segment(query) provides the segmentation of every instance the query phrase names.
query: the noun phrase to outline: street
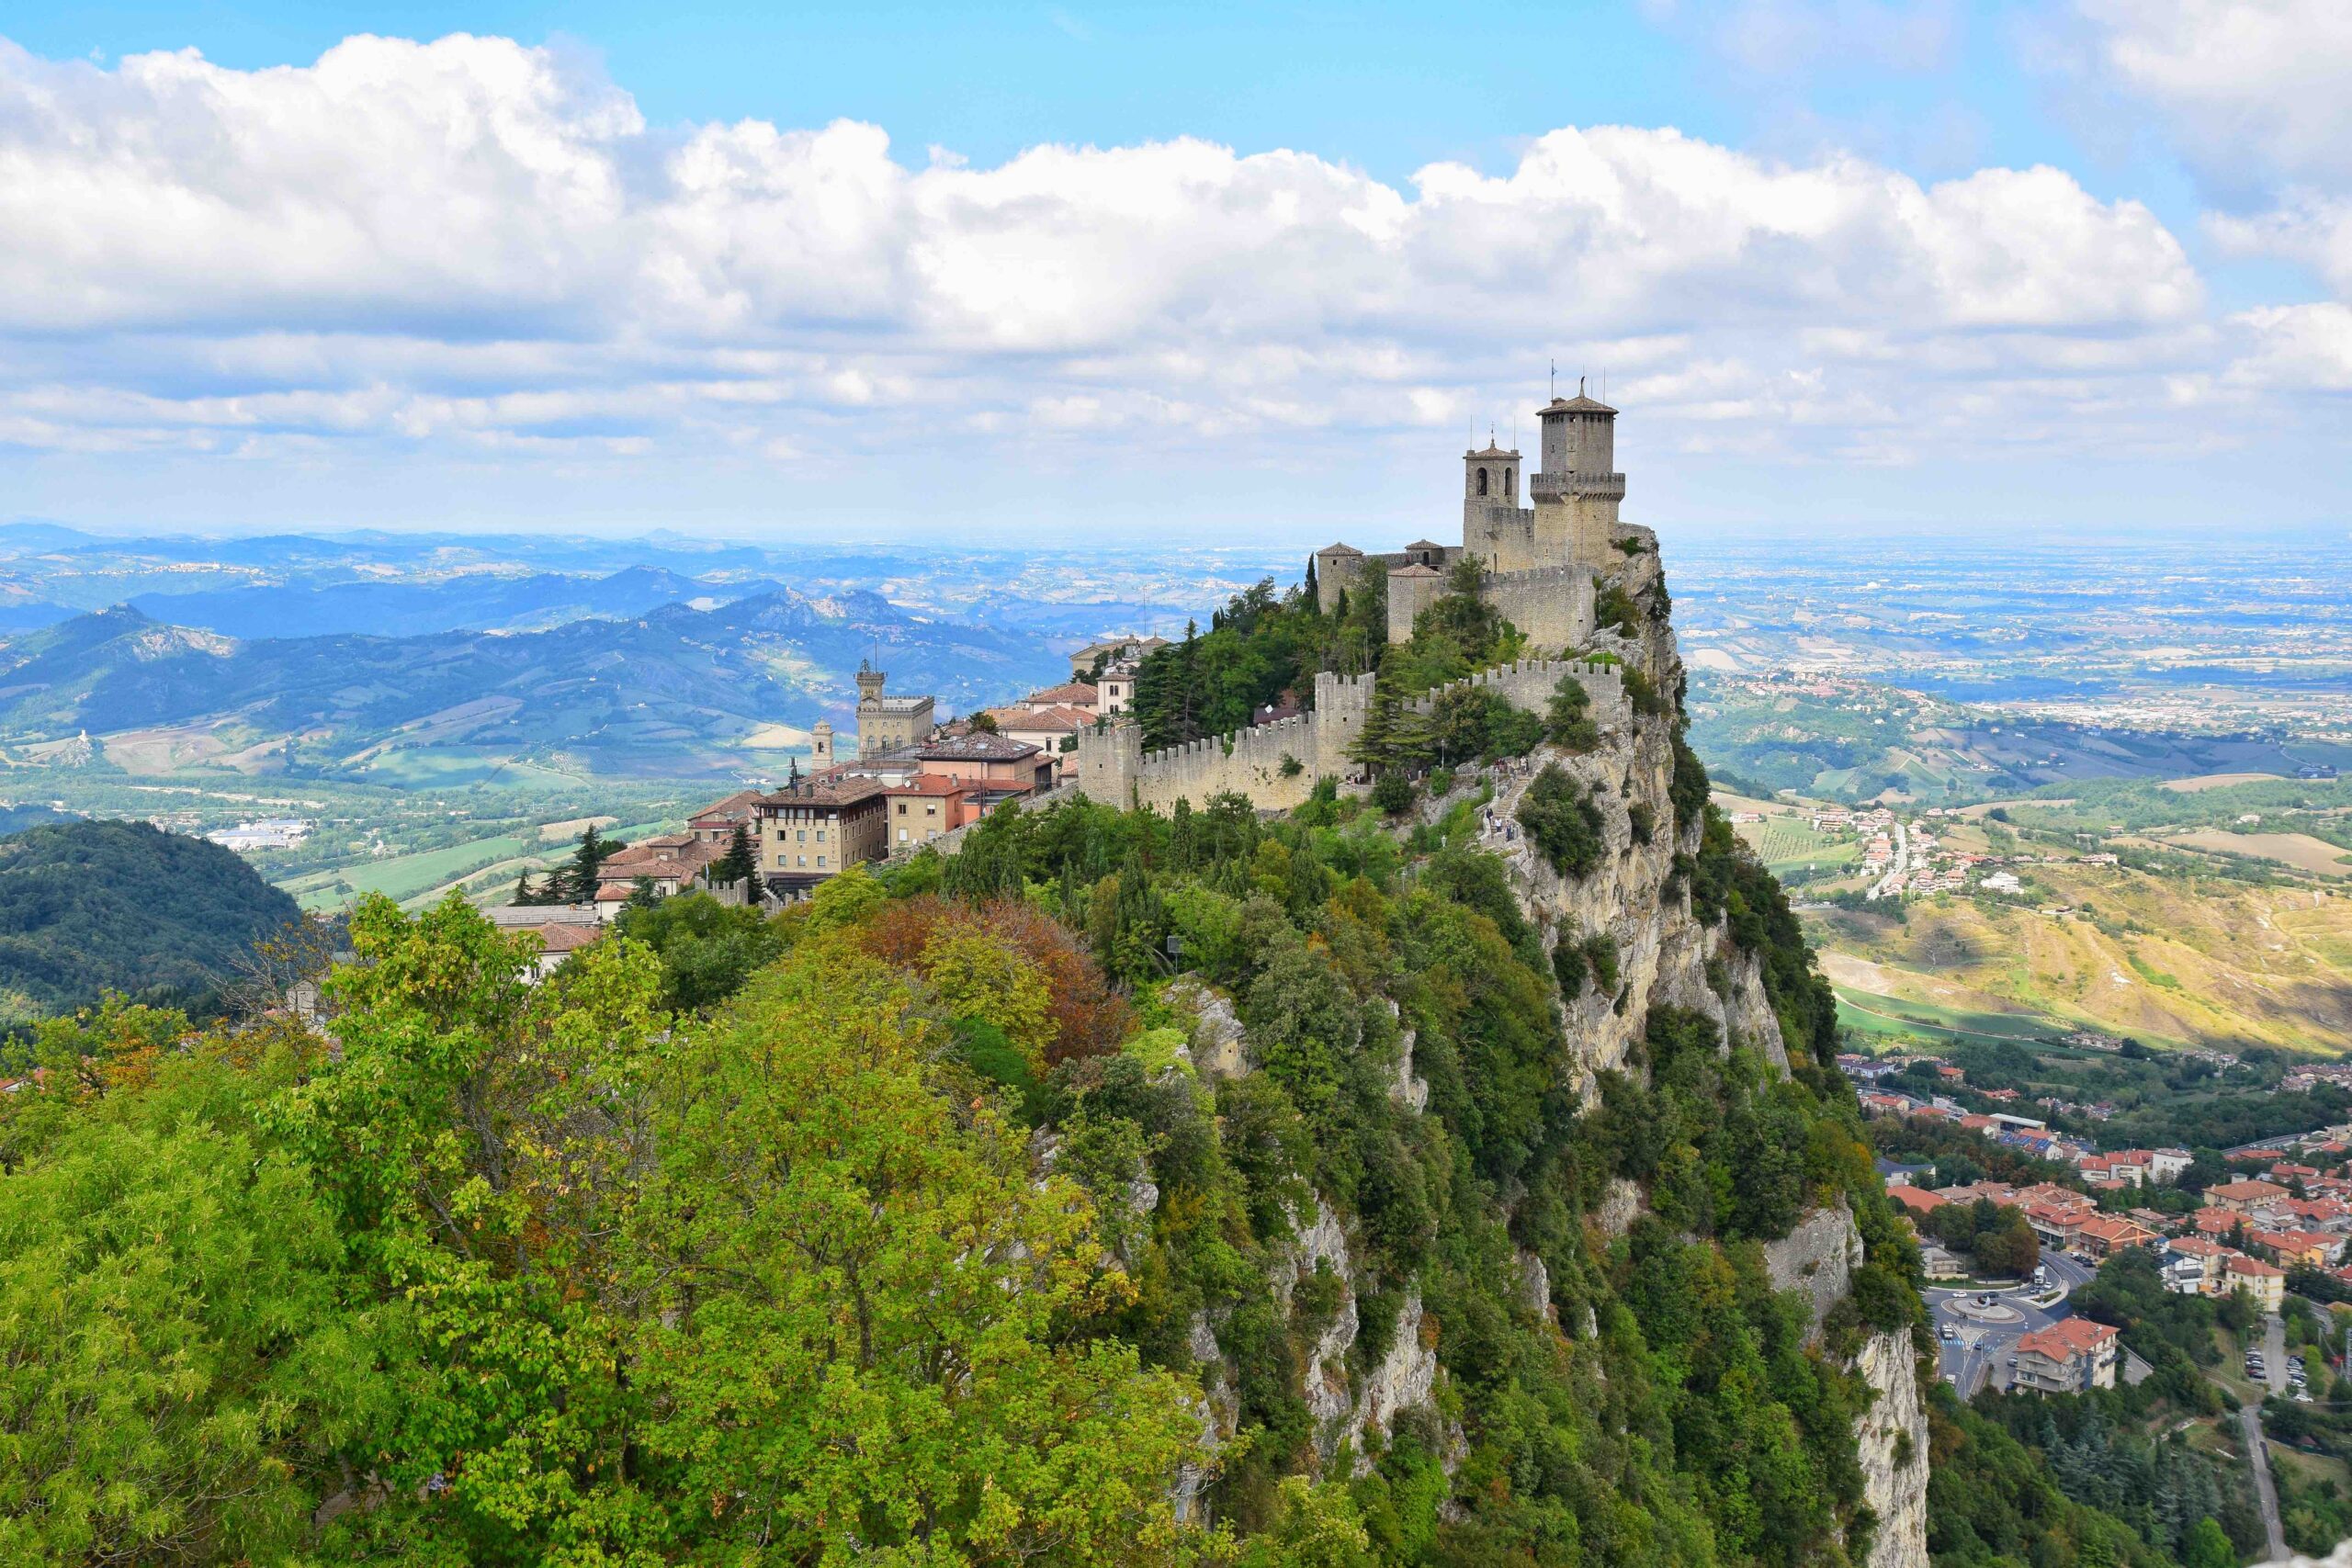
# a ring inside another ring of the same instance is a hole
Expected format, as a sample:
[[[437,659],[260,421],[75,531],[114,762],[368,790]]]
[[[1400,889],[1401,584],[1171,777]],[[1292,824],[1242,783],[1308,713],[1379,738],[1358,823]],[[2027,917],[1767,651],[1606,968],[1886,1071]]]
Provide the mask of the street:
[[[2283,1562],[2288,1555],[2275,1488],[2268,1465],[2266,1440],[2261,1427],[2258,1405],[2245,1404],[2238,1414],[2254,1478],[2267,1537],[2266,1562]]]
[[[2063,1297],[2045,1307],[2033,1303],[2037,1293],[2029,1287],[1981,1289],[1931,1289],[1925,1293],[1939,1344],[1939,1373],[1962,1400],[1970,1398],[1988,1384],[1997,1390],[2007,1386],[2016,1342],[2026,1334],[2043,1328],[2071,1314],[2071,1307]],[[2069,1295],[2091,1279],[2095,1270],[2062,1253],[2043,1248],[2041,1263],[2049,1269],[2052,1287]],[[1967,1305],[1988,1294],[1996,1303],[1990,1314]],[[1948,1325],[1953,1337],[1943,1337]]]
[[[1907,830],[1899,819],[1893,827],[1892,857],[1886,873],[1870,890],[1867,896],[1870,900],[1898,896],[1908,872]]]

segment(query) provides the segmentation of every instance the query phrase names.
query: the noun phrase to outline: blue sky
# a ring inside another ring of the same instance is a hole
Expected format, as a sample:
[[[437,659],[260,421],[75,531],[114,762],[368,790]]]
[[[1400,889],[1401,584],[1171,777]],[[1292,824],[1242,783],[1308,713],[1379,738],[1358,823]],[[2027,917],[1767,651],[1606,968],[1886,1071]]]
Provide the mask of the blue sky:
[[[2352,364],[2352,113],[2324,101],[2352,62],[2340,6],[2083,0],[2078,10],[1838,0],[1431,8],[1428,6],[0,6],[0,483],[31,513],[96,526],[678,526],[774,537],[848,533],[1329,537],[1426,532],[1454,495],[1456,436],[1541,399],[1544,359],[1613,378],[1633,515],[1668,528],[2169,526],[2338,523]]]

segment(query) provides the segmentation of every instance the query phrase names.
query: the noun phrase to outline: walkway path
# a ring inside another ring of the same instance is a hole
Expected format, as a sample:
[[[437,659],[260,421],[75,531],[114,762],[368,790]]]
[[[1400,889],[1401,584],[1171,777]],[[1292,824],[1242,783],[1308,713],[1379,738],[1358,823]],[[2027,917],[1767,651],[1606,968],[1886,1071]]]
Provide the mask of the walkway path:
[[[2239,1415],[2254,1477],[2267,1539],[2266,1562],[2285,1562],[2288,1554],[2257,1404],[2242,1405]]]

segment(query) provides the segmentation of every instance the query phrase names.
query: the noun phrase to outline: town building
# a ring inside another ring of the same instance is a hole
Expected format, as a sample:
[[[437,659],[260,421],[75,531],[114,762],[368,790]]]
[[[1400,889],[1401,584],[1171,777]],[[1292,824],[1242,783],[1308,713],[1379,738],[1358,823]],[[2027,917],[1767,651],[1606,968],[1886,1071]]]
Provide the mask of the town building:
[[[749,832],[755,827],[753,807],[760,795],[757,790],[742,790],[728,795],[695,813],[688,820],[686,831],[698,840],[725,845],[731,844],[734,832],[739,827]]]
[[[770,890],[783,898],[805,897],[815,886],[854,864],[879,859],[884,852],[887,785],[878,779],[839,773],[797,781],[760,799],[755,808],[759,828],[759,858],[762,874]]]
[[[1072,681],[1082,681],[1121,662],[1135,663],[1169,644],[1169,639],[1160,637],[1126,634],[1098,640],[1069,654]]]
[[[2120,1335],[2114,1327],[2079,1317],[2066,1317],[2017,1340],[2013,1388],[2045,1394],[2084,1393],[2095,1388],[2113,1388],[2120,1352]]]
[[[886,695],[887,674],[872,668],[870,661],[862,660],[855,680],[857,689],[858,753],[861,760],[910,747],[931,737],[935,728],[934,699],[929,695],[897,697]]]
[[[2236,1215],[2252,1216],[2289,1197],[2288,1190],[2275,1183],[2257,1179],[2240,1179],[2216,1185],[2207,1190],[2206,1196],[2209,1206],[2217,1207]]]
[[[2278,1312],[2283,1303],[2286,1270],[2276,1266],[2242,1255],[2233,1254],[2224,1260],[2225,1285],[2228,1290],[2245,1294],[2258,1310],[2267,1313]]]

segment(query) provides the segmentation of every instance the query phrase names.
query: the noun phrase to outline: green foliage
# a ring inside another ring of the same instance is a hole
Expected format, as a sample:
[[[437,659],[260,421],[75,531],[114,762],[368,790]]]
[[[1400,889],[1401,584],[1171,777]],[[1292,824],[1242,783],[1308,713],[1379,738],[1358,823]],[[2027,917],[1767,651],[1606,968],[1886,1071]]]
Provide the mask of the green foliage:
[[[1579,754],[1596,750],[1600,739],[1597,724],[1590,716],[1590,696],[1580,681],[1573,673],[1562,677],[1547,705],[1545,718],[1545,738],[1565,750]]]
[[[1598,868],[1605,846],[1602,814],[1587,789],[1555,763],[1547,764],[1526,787],[1517,810],[1517,820],[1555,871],[1570,879],[1582,879]]]
[[[16,1023],[94,1002],[109,989],[157,1004],[209,1008],[255,942],[300,919],[295,902],[263,880],[240,855],[208,841],[128,821],[75,821],[29,829],[0,842],[0,1023]]]
[[[1600,627],[1613,628],[1628,638],[1639,638],[1642,627],[1641,611],[1621,582],[1612,581],[1601,587],[1596,598],[1596,622]]]
[[[1938,1568],[2004,1568],[2018,1562],[2101,1562],[2122,1568],[2163,1568],[2166,1558],[2120,1518],[2075,1499],[2060,1487],[2045,1457],[2018,1440],[1997,1422],[1960,1404],[1938,1382],[1929,1400],[1930,1465],[1928,1496],[1928,1545]]]
[[[753,972],[776,959],[788,944],[783,918],[763,917],[755,907],[724,905],[705,893],[688,893],[624,910],[616,926],[621,937],[645,945],[659,956],[662,972],[662,1008],[677,1012],[705,1012],[740,991]]]

